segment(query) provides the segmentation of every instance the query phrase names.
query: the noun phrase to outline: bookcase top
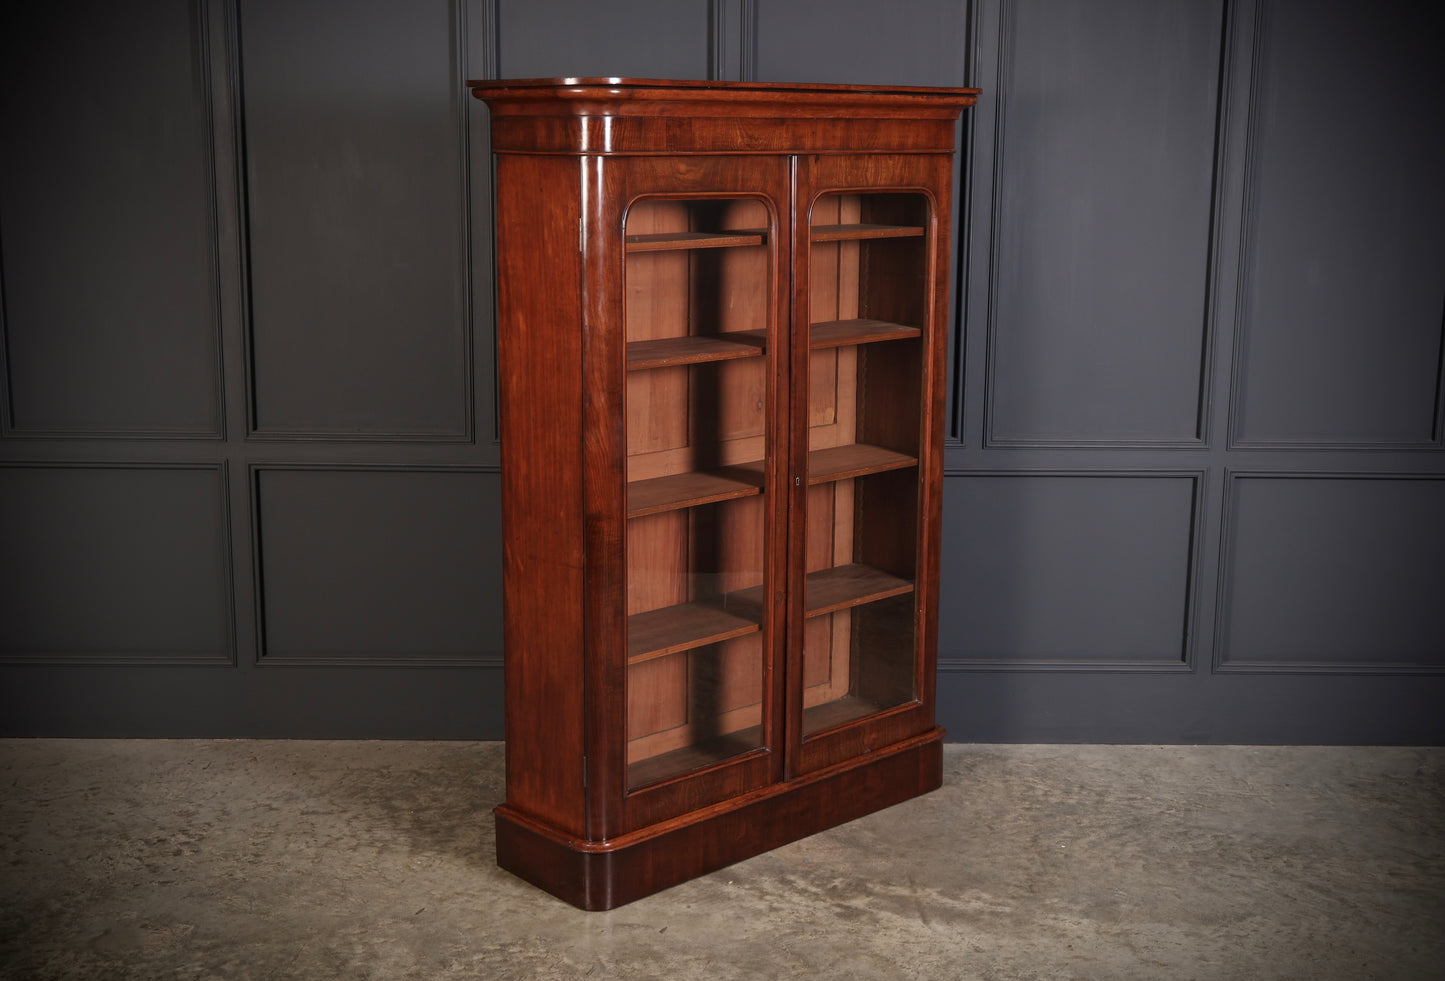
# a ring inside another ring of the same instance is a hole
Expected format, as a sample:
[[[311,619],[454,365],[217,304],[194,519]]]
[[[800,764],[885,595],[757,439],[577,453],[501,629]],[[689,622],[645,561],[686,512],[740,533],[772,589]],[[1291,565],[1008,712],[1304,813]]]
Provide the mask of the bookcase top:
[[[626,77],[594,77],[572,77],[472,80],[466,83],[475,92],[485,91],[499,95],[548,90],[556,96],[611,93],[618,98],[638,97],[650,94],[689,94],[693,97],[736,98],[755,93],[772,98],[785,98],[790,95],[818,94],[845,97],[872,96],[876,97],[919,96],[936,99],[955,100],[970,105],[981,90],[975,88],[824,83],[657,79]]]
[[[488,104],[492,118],[493,151],[503,153],[633,154],[637,153],[918,152],[952,152],[953,127],[960,113],[977,102],[978,88],[648,79],[612,77],[469,80],[472,95]]]

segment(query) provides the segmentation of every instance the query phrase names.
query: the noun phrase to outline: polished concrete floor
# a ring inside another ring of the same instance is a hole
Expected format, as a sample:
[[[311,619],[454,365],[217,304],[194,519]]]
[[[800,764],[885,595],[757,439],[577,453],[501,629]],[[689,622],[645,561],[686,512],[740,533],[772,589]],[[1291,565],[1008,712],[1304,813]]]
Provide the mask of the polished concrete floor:
[[[490,809],[502,797],[502,747],[492,742],[0,741],[0,976],[7,978],[186,979],[733,978],[920,979],[1434,979],[1445,978],[1445,749],[949,746],[943,790],[608,913],[575,911],[493,866]]]

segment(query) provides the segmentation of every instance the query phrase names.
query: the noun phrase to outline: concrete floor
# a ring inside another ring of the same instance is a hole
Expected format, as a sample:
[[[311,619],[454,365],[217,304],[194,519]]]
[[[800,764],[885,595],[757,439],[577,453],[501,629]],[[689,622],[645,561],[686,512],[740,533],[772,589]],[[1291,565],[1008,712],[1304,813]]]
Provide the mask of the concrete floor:
[[[577,912],[493,866],[490,810],[503,793],[501,744],[468,742],[0,741],[0,975],[5,978],[688,979],[778,978],[1437,979],[1445,977],[1445,749],[1235,748],[950,745],[943,790],[611,912]]]

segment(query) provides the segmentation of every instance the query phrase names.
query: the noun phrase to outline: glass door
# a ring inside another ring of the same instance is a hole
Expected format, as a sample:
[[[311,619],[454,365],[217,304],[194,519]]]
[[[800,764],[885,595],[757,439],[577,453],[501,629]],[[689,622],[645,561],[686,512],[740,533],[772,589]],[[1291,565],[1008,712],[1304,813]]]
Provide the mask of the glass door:
[[[935,465],[926,446],[932,438],[933,299],[934,201],[923,191],[895,190],[826,191],[812,199],[805,226],[807,401],[803,554],[802,616],[800,758],[797,768],[807,770],[918,727],[924,624],[923,566],[925,465]],[[836,753],[825,748],[828,740],[842,740]],[[868,727],[890,717],[893,725]]]
[[[732,196],[694,198],[652,197],[634,201],[626,213],[624,286],[626,474],[626,784],[629,792],[764,749],[768,676],[768,535],[771,530],[768,473],[773,365],[769,341],[774,311],[772,213],[762,197]]]

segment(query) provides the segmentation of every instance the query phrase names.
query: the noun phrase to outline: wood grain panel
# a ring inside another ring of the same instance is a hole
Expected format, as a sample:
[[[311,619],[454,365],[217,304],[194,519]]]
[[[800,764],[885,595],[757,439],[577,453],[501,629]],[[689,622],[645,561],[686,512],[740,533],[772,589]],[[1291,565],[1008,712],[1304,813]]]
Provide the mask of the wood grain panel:
[[[576,230],[582,218],[578,201],[578,169],[573,161],[513,156],[496,160],[497,298],[498,338],[501,404],[513,407],[501,413],[502,503],[506,518],[503,558],[504,614],[507,641],[506,702],[549,706],[548,717],[510,712],[506,717],[509,803],[574,834],[584,831],[587,792],[584,687],[588,660],[606,640],[588,635],[587,565],[597,554],[587,546],[583,511],[589,492],[581,447],[586,422],[580,395],[585,386],[601,391],[595,380],[584,383],[586,339],[577,326],[584,302]],[[525,287],[539,263],[556,276],[544,291]],[[537,508],[537,501],[553,502],[555,507]],[[620,366],[621,344],[614,351]]]

